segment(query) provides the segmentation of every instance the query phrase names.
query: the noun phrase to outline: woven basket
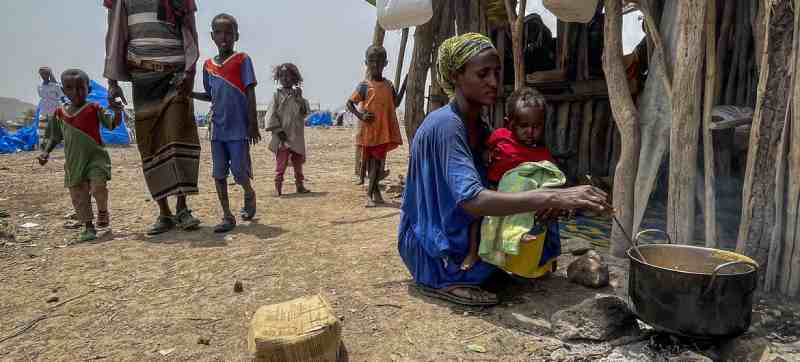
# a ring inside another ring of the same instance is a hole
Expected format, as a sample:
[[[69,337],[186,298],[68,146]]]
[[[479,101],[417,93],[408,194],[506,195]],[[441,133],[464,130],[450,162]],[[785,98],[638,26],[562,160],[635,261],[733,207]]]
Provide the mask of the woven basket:
[[[250,333],[248,340],[249,350],[254,355],[255,361],[284,362],[302,361],[319,362],[335,362],[341,341],[341,327],[338,319],[329,303],[321,295],[316,295],[297,299],[283,303],[265,306],[258,309],[252,318]]]

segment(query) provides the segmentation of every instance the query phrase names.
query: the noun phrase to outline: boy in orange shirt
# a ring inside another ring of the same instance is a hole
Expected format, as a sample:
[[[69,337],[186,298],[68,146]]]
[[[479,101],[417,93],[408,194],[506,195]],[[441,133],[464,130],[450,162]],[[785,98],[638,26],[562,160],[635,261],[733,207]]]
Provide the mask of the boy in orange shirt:
[[[384,169],[386,157],[388,152],[403,144],[395,109],[401,104],[405,89],[405,81],[398,93],[391,82],[383,77],[383,71],[387,64],[387,51],[381,46],[370,46],[366,52],[366,64],[368,71],[368,79],[360,83],[347,103],[347,109],[357,117],[362,123],[356,141],[357,145],[363,148],[363,159],[369,179],[369,185],[367,189],[368,202],[366,207],[373,207],[384,202],[379,189],[379,181],[386,176]],[[364,112],[359,112],[356,105],[360,105]]]

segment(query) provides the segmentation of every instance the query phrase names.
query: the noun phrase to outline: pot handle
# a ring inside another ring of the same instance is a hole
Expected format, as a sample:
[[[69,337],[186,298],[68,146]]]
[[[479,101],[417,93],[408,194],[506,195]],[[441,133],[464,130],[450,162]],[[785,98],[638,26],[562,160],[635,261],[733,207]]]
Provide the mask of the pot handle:
[[[661,234],[665,236],[669,244],[673,244],[671,238],[667,232],[657,229],[645,229],[647,230],[643,230],[636,234],[633,240],[634,243],[637,247],[639,244],[639,240],[641,236],[648,234]]]
[[[753,268],[753,270],[757,272],[759,268],[758,264],[749,261],[741,260],[733,261],[721,264],[717,266],[711,274],[711,278],[707,286],[705,291],[703,293],[704,295],[710,292],[719,272],[723,269],[735,265],[744,264],[749,266]]]

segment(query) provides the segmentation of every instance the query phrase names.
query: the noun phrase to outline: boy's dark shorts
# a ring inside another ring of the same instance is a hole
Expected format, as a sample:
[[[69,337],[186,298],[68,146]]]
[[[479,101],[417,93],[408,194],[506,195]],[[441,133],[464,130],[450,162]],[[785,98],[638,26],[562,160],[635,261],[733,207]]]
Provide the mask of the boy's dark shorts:
[[[221,180],[226,178],[229,172],[233,175],[234,179],[239,185],[249,181],[252,177],[251,159],[249,152],[250,145],[247,140],[238,140],[236,141],[211,141],[211,148],[213,169],[212,176],[214,179]]]

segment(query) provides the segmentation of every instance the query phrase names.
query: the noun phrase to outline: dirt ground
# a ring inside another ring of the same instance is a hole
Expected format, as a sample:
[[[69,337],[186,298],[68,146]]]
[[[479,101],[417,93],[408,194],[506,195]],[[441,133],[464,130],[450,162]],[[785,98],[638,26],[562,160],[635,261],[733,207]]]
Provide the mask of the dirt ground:
[[[259,208],[259,220],[241,225],[228,236],[215,235],[211,230],[221,216],[210,173],[210,154],[205,143],[200,173],[201,194],[189,200],[195,215],[205,222],[196,232],[173,232],[150,239],[143,234],[156,215],[157,207],[147,196],[135,147],[112,148],[113,179],[110,183],[112,230],[95,243],[66,246],[78,233],[61,227],[72,208],[63,183],[63,152],[57,151],[47,167],[34,166],[34,152],[0,157],[0,208],[10,212],[9,222],[17,227],[17,240],[0,248],[0,339],[24,332],[0,343],[0,360],[205,361],[248,360],[246,339],[251,315],[261,306],[319,292],[330,301],[342,321],[344,342],[351,361],[506,361],[547,360],[562,344],[526,321],[548,319],[555,311],[581,302],[596,293],[624,293],[624,265],[612,265],[613,285],[598,292],[568,283],[563,276],[568,257],[560,261],[560,272],[535,284],[513,284],[503,295],[503,304],[493,309],[463,309],[420,296],[412,286],[410,276],[396,252],[396,228],[399,220],[398,199],[385,208],[365,209],[364,189],[353,184],[353,161],[352,130],[345,129],[308,129],[309,153],[306,171],[311,195],[272,198],[274,159],[264,143],[252,149]],[[406,147],[390,154],[391,179],[405,172]],[[241,190],[233,189],[232,204],[237,210],[242,201]],[[244,293],[233,293],[234,280],[243,281]],[[486,348],[485,354],[470,350],[470,344]],[[209,345],[198,344],[198,338],[209,338]],[[29,228],[22,227],[26,222],[40,225]],[[286,189],[294,191],[290,177]]]

